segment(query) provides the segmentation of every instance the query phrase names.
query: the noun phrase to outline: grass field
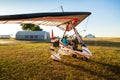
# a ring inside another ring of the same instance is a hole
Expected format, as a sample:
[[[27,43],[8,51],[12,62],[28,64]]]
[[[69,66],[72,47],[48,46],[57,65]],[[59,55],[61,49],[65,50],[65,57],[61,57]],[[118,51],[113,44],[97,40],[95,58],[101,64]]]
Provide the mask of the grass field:
[[[92,51],[93,55],[88,61],[85,61],[80,58],[73,58],[70,56],[64,56],[62,57],[62,61],[58,62],[54,61],[50,58],[50,51],[49,49],[50,43],[37,42],[27,43],[20,44],[0,45],[0,80],[120,80],[120,38],[98,38],[96,39],[85,39],[85,42],[91,51]]]

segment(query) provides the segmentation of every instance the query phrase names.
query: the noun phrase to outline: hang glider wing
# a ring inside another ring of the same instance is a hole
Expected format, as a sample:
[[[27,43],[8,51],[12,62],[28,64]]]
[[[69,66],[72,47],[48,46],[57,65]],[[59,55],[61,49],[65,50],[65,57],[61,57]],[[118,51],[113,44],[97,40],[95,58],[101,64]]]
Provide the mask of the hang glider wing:
[[[0,24],[14,24],[29,23],[41,25],[52,26],[56,26],[64,30],[70,31],[72,28],[76,26],[80,23],[87,17],[92,13],[89,12],[54,12],[50,13],[38,13],[24,14],[8,15],[4,15],[0,16]]]

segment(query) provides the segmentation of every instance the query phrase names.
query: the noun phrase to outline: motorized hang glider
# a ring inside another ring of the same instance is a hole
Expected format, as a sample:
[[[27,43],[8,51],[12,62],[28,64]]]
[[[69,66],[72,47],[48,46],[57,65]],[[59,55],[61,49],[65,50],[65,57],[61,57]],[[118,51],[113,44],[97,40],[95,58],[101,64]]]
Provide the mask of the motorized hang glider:
[[[60,55],[61,54],[69,55],[67,54],[70,53],[80,56],[85,57],[87,59],[89,59],[92,54],[88,48],[87,48],[83,42],[82,38],[81,37],[75,28],[75,27],[91,14],[90,12],[50,12],[48,13],[38,13],[24,14],[8,15],[1,15],[0,18],[0,24],[14,24],[29,23],[41,25],[51,26],[55,26],[63,30],[64,30],[66,31],[64,32],[69,31],[73,29],[76,35],[79,42],[79,43],[83,43],[81,44],[82,48],[82,51],[77,51],[67,47],[62,44],[60,40],[60,42],[59,49],[56,55],[55,53],[50,56],[55,60],[59,60],[57,61],[61,60]]]

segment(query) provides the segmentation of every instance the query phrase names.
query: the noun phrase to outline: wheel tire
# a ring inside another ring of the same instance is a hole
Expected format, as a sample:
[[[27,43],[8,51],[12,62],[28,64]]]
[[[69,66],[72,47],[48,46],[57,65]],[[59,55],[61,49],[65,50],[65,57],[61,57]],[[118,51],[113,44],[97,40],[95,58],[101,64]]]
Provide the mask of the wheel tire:
[[[72,55],[73,58],[77,58],[77,55],[73,54]]]

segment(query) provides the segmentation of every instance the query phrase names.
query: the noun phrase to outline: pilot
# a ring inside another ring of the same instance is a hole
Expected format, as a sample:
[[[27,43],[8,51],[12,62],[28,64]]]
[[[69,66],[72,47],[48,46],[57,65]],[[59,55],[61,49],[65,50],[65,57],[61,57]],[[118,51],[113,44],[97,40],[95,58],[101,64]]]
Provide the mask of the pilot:
[[[78,50],[78,44],[79,44],[78,40],[76,36],[75,35],[72,39],[72,45],[74,50]]]
[[[63,37],[62,41],[63,45],[68,47],[69,49],[73,49],[73,47],[71,46],[69,41],[67,40],[68,36],[66,35],[67,36]]]
[[[68,46],[69,45],[69,41],[66,39],[68,38],[66,34],[65,38],[64,36],[62,40],[63,45]]]

